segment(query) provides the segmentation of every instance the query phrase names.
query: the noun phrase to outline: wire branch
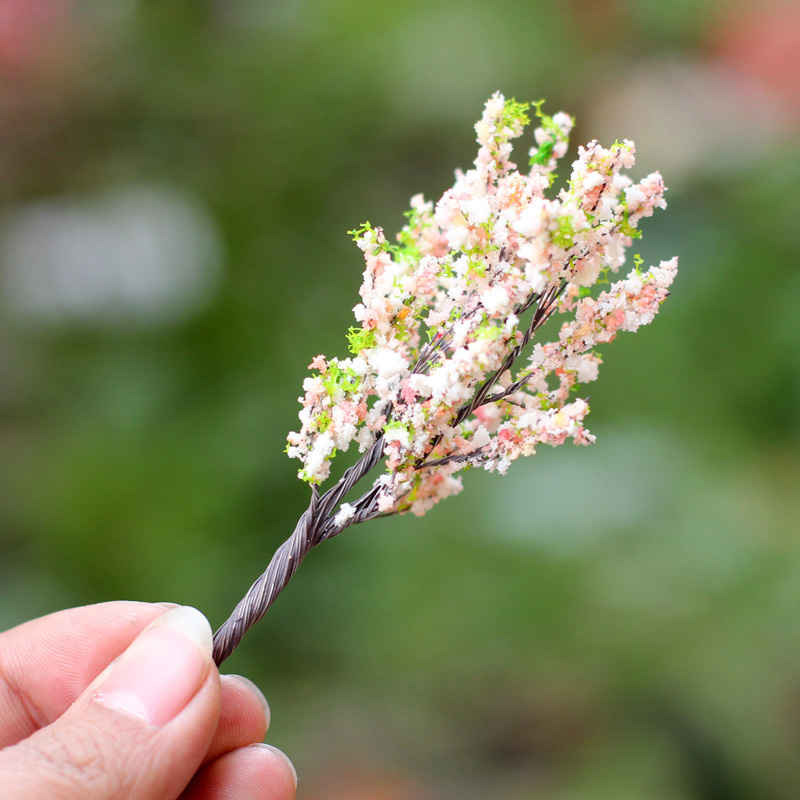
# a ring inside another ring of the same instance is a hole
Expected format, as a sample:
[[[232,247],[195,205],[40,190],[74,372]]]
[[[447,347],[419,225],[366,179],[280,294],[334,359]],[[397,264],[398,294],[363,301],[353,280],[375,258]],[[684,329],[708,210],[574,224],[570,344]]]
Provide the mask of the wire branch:
[[[264,573],[255,581],[228,619],[214,634],[213,655],[217,667],[230,656],[249,628],[261,619],[294,574],[300,563],[312,548],[321,542],[336,535],[350,525],[365,521],[377,515],[377,496],[380,487],[374,487],[357,502],[355,515],[344,525],[336,525],[333,512],[347,492],[379,462],[383,455],[384,440],[380,435],[369,449],[356,464],[347,469],[337,484],[320,497],[318,488],[313,485],[310,504],[299,520],[291,536],[278,548]]]

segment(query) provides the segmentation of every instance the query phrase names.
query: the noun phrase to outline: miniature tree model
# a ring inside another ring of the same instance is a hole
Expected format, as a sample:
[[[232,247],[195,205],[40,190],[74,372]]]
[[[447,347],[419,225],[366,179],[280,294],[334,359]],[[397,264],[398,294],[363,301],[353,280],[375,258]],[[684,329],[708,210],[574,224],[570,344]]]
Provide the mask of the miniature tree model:
[[[299,477],[311,485],[311,500],[293,532],[214,638],[217,665],[230,655],[248,628],[262,617],[312,547],[353,525],[379,516],[408,512],[421,515],[437,501],[462,490],[460,471],[471,466],[504,473],[516,458],[534,454],[539,444],[590,444],[595,438],[583,427],[589,404],[573,393],[581,385],[596,379],[601,359],[592,349],[653,320],[677,272],[677,258],[643,271],[638,255],[628,276],[611,284],[609,277],[625,263],[626,250],[639,235],[638,221],[665,206],[662,177],[654,172],[636,184],[621,172],[634,164],[634,144],[626,140],[605,149],[595,141],[580,149],[567,186],[551,200],[546,196],[558,160],[565,155],[573,119],[562,112],[548,117],[537,102],[533,107],[539,122],[525,175],[511,161],[512,142],[529,122],[529,106],[494,94],[476,126],[479,151],[472,170],[456,173],[456,182],[435,205],[416,195],[396,245],[368,223],[352,233],[366,260],[360,303],[353,308],[358,325],[348,332],[350,358],[313,358],[313,375],[304,380],[300,430],[289,434],[287,454],[302,461]],[[321,494],[333,457],[355,445],[362,455],[330,489]],[[566,318],[550,341],[534,341],[539,330],[556,313]],[[374,471],[360,498],[344,502],[352,487]]]

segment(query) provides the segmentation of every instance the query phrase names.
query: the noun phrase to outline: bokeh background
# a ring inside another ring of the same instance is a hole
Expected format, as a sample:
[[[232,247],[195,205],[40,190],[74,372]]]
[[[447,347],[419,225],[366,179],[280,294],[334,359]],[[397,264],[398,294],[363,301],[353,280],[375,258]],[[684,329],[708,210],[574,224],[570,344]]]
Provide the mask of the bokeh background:
[[[412,193],[437,198],[474,156],[473,124],[493,90],[577,115],[575,142],[635,138],[639,176],[660,168],[669,187],[669,209],[646,221],[638,249],[649,263],[679,254],[680,277],[656,324],[605,348],[600,380],[591,388],[593,448],[545,449],[504,478],[470,472],[466,491],[421,519],[399,518],[358,527],[312,553],[280,600],[226,665],[260,682],[273,704],[271,741],[291,754],[301,776],[299,797],[320,800],[528,800],[781,800],[800,796],[800,270],[800,9],[795,2],[710,0],[449,0],[364,3],[351,0],[0,0],[0,622],[3,627],[67,606],[121,598],[192,603],[220,624],[306,507],[307,493],[282,451],[308,361],[319,352],[342,355],[363,261],[346,232],[367,219],[395,232]]]

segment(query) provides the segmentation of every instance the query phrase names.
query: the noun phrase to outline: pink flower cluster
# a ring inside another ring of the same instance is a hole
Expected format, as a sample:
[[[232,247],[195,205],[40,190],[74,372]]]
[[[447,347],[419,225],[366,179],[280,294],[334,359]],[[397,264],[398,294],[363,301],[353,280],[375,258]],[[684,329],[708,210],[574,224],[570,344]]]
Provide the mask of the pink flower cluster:
[[[558,159],[565,155],[573,119],[562,112],[550,117],[534,106],[538,120],[528,173],[521,173],[511,161],[512,142],[529,122],[528,106],[493,95],[475,129],[480,148],[472,170],[456,173],[456,181],[435,206],[416,195],[396,245],[388,243],[381,229],[365,224],[354,236],[367,261],[359,304],[353,310],[359,326],[349,329],[351,358],[316,357],[309,366],[316,372],[304,381],[300,431],[289,434],[288,454],[303,461],[300,477],[315,485],[328,478],[331,458],[354,442],[363,453],[382,437],[386,471],[374,481],[379,511],[423,513],[437,501],[462,489],[458,471],[472,465],[504,473],[515,458],[533,454],[539,444],[591,443],[594,437],[583,427],[589,404],[571,397],[575,386],[596,380],[600,359],[591,348],[650,322],[667,296],[677,269],[676,258],[642,272],[639,259],[627,278],[610,283],[608,277],[622,266],[641,219],[664,207],[664,186],[657,172],[635,183],[621,172],[634,164],[634,144],[626,140],[607,149],[594,142],[580,149],[567,186],[552,200],[546,196]],[[553,330],[549,341],[526,347],[555,312],[569,319]],[[354,509],[344,503],[336,522],[346,524]],[[604,292],[591,291],[596,284],[608,284]]]

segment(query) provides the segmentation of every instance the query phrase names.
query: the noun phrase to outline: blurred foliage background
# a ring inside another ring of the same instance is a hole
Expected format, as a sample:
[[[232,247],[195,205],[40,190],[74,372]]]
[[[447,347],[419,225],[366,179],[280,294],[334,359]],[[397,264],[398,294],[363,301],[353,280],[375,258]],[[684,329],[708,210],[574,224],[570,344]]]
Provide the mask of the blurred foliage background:
[[[800,11],[794,2],[713,0],[493,0],[372,3],[335,0],[1,0],[0,25],[0,619],[4,627],[67,606],[121,598],[187,602],[220,624],[306,507],[307,493],[282,451],[308,361],[319,352],[343,355],[363,260],[345,232],[367,219],[395,232],[412,193],[436,199],[475,155],[473,124],[493,90],[577,115],[575,142],[634,138],[638,176],[660,168],[669,187],[669,209],[646,221],[640,251],[648,263],[679,254],[682,272],[656,324],[605,348],[600,381],[591,388],[593,448],[545,450],[501,477],[469,472],[465,492],[421,518],[391,519],[356,528],[312,553],[276,605],[225,666],[256,679],[272,701],[271,741],[291,754],[301,776],[299,796],[324,800],[528,799],[559,800],[780,800],[800,796],[800,423],[800,193]]]

